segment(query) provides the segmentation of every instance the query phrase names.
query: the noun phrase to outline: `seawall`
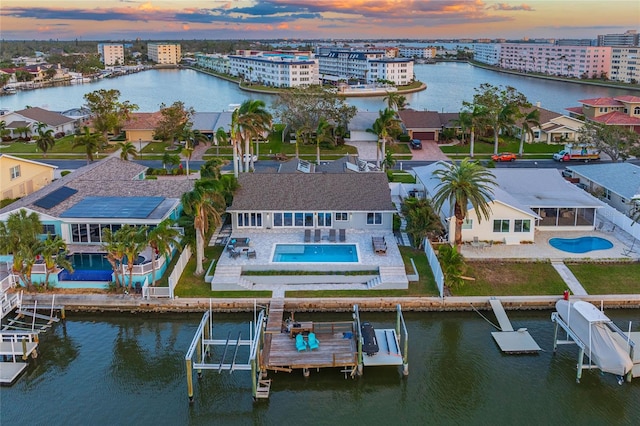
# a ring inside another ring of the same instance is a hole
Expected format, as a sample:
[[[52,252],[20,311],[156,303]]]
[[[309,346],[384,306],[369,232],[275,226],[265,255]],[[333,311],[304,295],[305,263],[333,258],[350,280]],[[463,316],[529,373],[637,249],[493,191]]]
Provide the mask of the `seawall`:
[[[194,298],[156,299],[146,300],[134,295],[72,294],[55,294],[55,305],[64,305],[66,311],[89,312],[171,313],[188,312],[202,312],[208,309],[210,303],[216,312],[243,312],[252,311],[255,303],[264,306],[270,302],[271,298]],[[472,297],[414,297],[318,298],[309,299],[285,298],[285,309],[289,311],[302,312],[350,312],[356,303],[361,311],[394,311],[399,303],[404,311],[430,311],[434,312],[455,311],[486,310],[490,309],[489,296],[476,296]],[[552,310],[556,302],[562,296],[499,296],[505,310]],[[578,298],[609,309],[625,308],[630,309],[640,309],[640,293],[629,295],[591,295]],[[51,303],[54,294],[25,294],[22,301],[26,304],[33,304],[36,299],[39,307],[45,307]]]

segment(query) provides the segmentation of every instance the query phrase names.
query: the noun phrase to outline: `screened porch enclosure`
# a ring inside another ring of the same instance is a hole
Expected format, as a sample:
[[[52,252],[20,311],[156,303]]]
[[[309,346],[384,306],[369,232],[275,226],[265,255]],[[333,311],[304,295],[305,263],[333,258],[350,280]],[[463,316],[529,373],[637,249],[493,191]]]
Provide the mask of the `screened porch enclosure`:
[[[595,208],[548,207],[535,207],[531,209],[536,212],[541,218],[538,222],[537,227],[574,227],[595,226]]]

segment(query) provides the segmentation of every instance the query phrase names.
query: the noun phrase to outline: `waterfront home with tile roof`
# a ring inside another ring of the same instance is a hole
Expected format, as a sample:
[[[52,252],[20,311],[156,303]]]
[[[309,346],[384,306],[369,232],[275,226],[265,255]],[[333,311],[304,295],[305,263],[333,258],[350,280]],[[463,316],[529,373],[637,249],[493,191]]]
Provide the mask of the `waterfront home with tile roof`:
[[[396,210],[392,202],[387,177],[385,173],[324,173],[298,174],[290,173],[264,174],[248,173],[239,175],[238,182],[240,187],[234,196],[233,204],[226,210],[231,214],[233,230],[252,229],[271,229],[275,230],[291,228],[310,229],[316,228],[335,229],[351,229],[380,231],[393,229],[393,214]]]
[[[538,169],[503,168],[491,170],[495,177],[497,185],[493,190],[493,196],[489,201],[491,212],[489,220],[480,220],[471,207],[462,229],[462,241],[473,241],[476,237],[480,240],[502,242],[509,244],[519,244],[534,241],[535,229],[565,231],[578,230],[582,231],[594,229],[597,208],[601,208],[600,203],[588,194],[562,178],[556,169]],[[441,181],[432,175],[434,171],[451,166],[447,163],[439,162],[427,166],[414,168],[418,188],[424,189],[427,197],[432,198],[437,191]],[[450,243],[454,241],[455,219],[449,205],[445,204],[439,214],[449,234]]]
[[[629,216],[634,212],[640,208],[640,167],[630,163],[605,163],[600,164],[573,166],[568,166],[567,169],[573,173],[573,177],[579,179],[581,184],[585,185],[588,191],[600,194],[602,200],[624,214]]]
[[[583,117],[588,120],[607,125],[611,125],[624,126],[640,134],[640,97],[629,95],[612,97],[578,100],[583,106],[567,108],[572,117]]]
[[[425,141],[439,141],[442,130],[446,128],[452,128],[459,127],[455,123],[459,116],[459,113],[442,113],[435,111],[420,111],[409,109],[397,112],[400,118],[403,126],[410,138]]]
[[[583,121],[542,108],[539,106],[534,106],[530,108],[523,110],[523,114],[528,114],[536,108],[539,112],[539,120],[540,126],[532,127],[533,135],[533,141],[530,134],[525,134],[525,141],[528,143],[532,142],[557,143],[574,142],[577,138],[577,133],[584,125]],[[519,119],[514,125],[518,138],[521,135],[523,119]]]
[[[29,213],[34,212],[39,215],[43,226],[43,238],[46,234],[60,235],[67,244],[71,253],[79,255],[97,253],[103,253],[102,244],[102,232],[107,228],[114,232],[124,225],[139,226],[155,226],[165,219],[177,219],[182,211],[181,196],[193,188],[193,180],[145,180],[145,166],[115,158],[109,158],[80,168],[37,191],[5,207],[0,210],[0,221],[6,221],[11,213],[24,209]],[[145,275],[141,274],[133,279],[143,280]]]
[[[54,177],[54,171],[58,167],[47,164],[0,153],[0,200],[23,197],[40,189],[51,183]]]

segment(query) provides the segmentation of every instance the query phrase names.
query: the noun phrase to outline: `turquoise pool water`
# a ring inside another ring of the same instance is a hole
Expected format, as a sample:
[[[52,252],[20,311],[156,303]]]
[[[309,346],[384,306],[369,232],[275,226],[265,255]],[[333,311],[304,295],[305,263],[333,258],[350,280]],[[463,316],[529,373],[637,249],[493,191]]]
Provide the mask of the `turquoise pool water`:
[[[340,262],[353,263],[358,262],[358,257],[356,245],[352,244],[277,244],[274,253],[273,262],[284,263],[336,263]]]
[[[604,250],[612,248],[613,244],[608,240],[598,237],[582,237],[573,239],[555,238],[549,239],[549,244],[553,247],[562,251],[573,253],[585,253],[596,250]]]

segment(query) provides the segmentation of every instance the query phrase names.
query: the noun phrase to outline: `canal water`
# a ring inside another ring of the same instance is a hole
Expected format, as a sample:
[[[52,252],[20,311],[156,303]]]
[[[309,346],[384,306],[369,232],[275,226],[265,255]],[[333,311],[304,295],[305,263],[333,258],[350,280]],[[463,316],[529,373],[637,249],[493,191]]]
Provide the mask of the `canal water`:
[[[550,312],[508,312],[515,329],[525,326],[544,351],[537,355],[506,356],[501,354],[490,334],[494,328],[476,313],[443,313],[406,313],[409,342],[409,377],[404,377],[396,367],[365,367],[364,376],[355,379],[347,378],[337,369],[313,371],[308,379],[300,373],[272,373],[271,398],[267,401],[252,402],[250,373],[205,371],[202,380],[195,379],[195,398],[193,406],[188,404],[184,356],[202,315],[107,315],[69,314],[65,325],[58,325],[42,337],[40,355],[15,385],[0,389],[0,424],[61,425],[95,424],[176,425],[272,425],[307,424],[316,425],[535,424],[585,424],[632,425],[640,420],[640,379],[619,386],[613,376],[600,374],[597,370],[583,372],[582,383],[575,383],[576,346],[561,346],[557,354],[552,354],[553,325],[550,320]],[[252,314],[215,314],[214,337],[226,338],[228,332],[243,327],[247,330]],[[610,311],[606,312],[624,330],[632,319],[634,332],[640,330],[640,310]],[[378,327],[393,328],[396,314],[365,313],[360,316]],[[297,314],[297,320],[350,320],[350,313],[338,314]]]
[[[0,107],[15,110],[36,106],[55,111],[60,111],[81,106],[84,102],[83,95],[98,89],[118,89],[121,93],[120,100],[128,100],[138,105],[141,112],[157,111],[162,103],[169,105],[176,101],[183,101],[187,107],[191,107],[200,112],[210,111],[215,112],[228,110],[230,104],[236,104],[248,99],[262,99],[269,106],[277,99],[275,95],[256,94],[243,91],[234,83],[191,70],[151,70],[131,75],[86,84],[55,87],[28,91],[21,91],[14,95],[0,97]],[[579,106],[578,100],[599,97],[617,96],[638,93],[631,91],[533,78],[496,72],[472,66],[466,63],[448,62],[429,65],[419,64],[414,67],[416,78],[428,84],[427,90],[406,95],[410,107],[417,110],[432,110],[444,112],[456,112],[461,109],[463,101],[471,101],[477,87],[484,83],[513,87],[525,94],[531,103],[540,102],[542,107],[563,114],[567,107]],[[362,110],[377,111],[385,106],[383,97],[351,98],[347,101]]]

